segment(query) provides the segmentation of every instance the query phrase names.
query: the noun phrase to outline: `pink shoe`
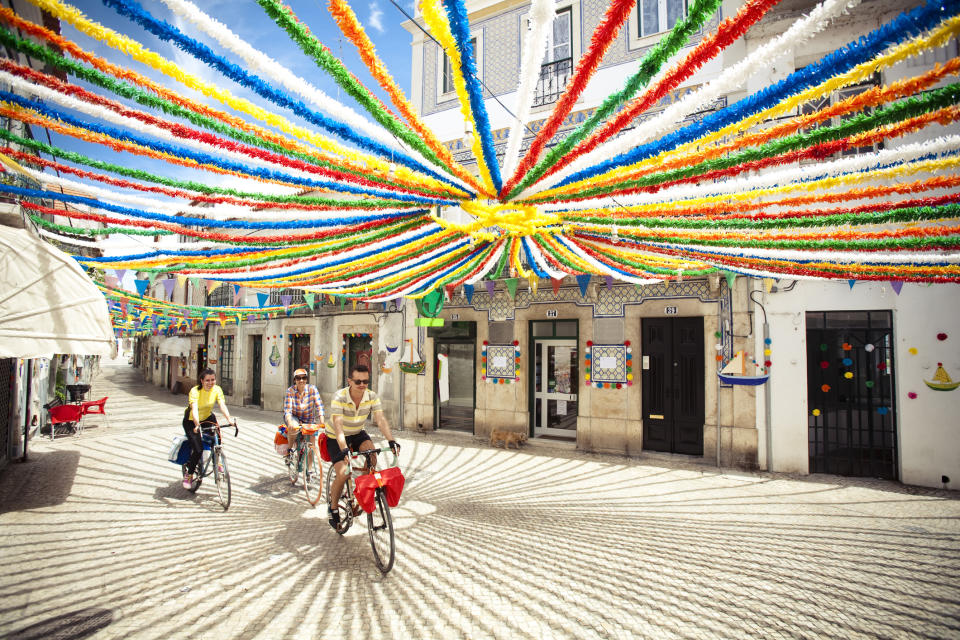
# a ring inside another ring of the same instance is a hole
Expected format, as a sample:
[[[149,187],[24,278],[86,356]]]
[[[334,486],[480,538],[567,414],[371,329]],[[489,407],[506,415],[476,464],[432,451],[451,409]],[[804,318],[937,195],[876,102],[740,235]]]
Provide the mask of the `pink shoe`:
[[[190,476],[189,475],[184,477],[182,485],[184,489],[188,489],[188,490],[192,488],[192,481]]]

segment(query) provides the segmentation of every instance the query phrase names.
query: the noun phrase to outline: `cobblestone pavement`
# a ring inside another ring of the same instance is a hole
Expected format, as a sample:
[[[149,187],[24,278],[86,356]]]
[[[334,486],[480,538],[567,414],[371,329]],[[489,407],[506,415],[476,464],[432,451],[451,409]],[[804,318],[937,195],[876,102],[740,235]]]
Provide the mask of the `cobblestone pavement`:
[[[398,551],[396,567],[384,578],[375,567],[363,522],[340,538],[326,525],[324,510],[309,507],[301,488],[291,486],[271,445],[277,414],[237,407],[241,436],[226,441],[234,490],[230,511],[223,512],[209,481],[194,496],[181,488],[178,468],[165,460],[171,438],[179,433],[184,398],[141,384],[139,374],[125,365],[104,368],[91,397],[108,396],[108,421],[92,421],[81,435],[31,441],[28,463],[11,463],[0,475],[0,636],[18,638],[318,638],[350,636],[364,638],[835,638],[960,637],[960,497],[957,493],[827,476],[795,477],[724,470],[663,457],[626,458],[583,454],[566,445],[532,443],[519,451],[503,451],[466,435],[399,433],[407,487],[394,513]]]

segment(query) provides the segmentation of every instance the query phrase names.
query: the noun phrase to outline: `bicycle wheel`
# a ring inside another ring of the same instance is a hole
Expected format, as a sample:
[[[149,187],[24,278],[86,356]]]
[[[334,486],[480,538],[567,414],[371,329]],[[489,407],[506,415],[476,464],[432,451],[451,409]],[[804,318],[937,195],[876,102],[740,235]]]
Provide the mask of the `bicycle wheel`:
[[[308,446],[305,452],[305,458],[303,466],[303,484],[306,494],[308,502],[314,506],[320,501],[322,493],[323,483],[323,478],[319,455],[316,449]]]
[[[383,489],[377,489],[375,495],[375,507],[373,512],[367,514],[367,523],[368,533],[375,561],[381,572],[385,574],[391,570],[395,559],[395,542],[393,525],[389,507],[386,501]]]
[[[223,506],[224,510],[228,510],[231,500],[231,487],[229,473],[224,452],[221,449],[214,454],[213,462],[216,485],[220,501]]]
[[[288,474],[291,484],[296,484],[299,476],[300,456],[300,448],[291,448],[290,452],[285,460]]]
[[[340,523],[336,530],[338,534],[342,535],[350,528],[352,521],[352,510],[350,506],[349,494],[351,482],[349,478],[345,483],[339,500],[337,506],[340,516]],[[329,500],[331,493],[331,489],[334,477],[336,476],[334,465],[330,464],[326,475],[325,488],[325,494]]]

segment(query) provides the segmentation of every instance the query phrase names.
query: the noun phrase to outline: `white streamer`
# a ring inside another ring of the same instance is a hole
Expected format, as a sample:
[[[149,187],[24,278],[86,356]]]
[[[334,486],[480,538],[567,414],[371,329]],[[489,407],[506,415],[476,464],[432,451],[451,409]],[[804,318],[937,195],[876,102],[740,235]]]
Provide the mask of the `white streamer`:
[[[528,237],[524,237],[522,241],[529,251],[534,260],[544,272],[545,272],[552,278],[561,279],[569,274],[557,270],[552,267],[543,255],[539,247]]]
[[[516,115],[509,136],[503,167],[503,177],[512,176],[519,159],[519,152],[524,134],[525,124],[529,120],[535,88],[542,56],[554,17],[553,0],[533,0],[528,18],[530,22],[523,44],[523,57],[520,69],[520,83],[517,94],[515,110]]]
[[[584,251],[566,238],[559,236],[555,236],[556,240],[562,244],[569,250],[576,254],[580,258],[592,266],[600,275],[609,275],[619,280],[636,284],[649,284],[662,281],[665,278],[642,278],[629,275],[625,272],[615,271],[606,265],[598,261]]]
[[[389,132],[368,120],[349,107],[332,98],[306,80],[297,76],[281,64],[250,45],[221,23],[210,17],[194,4],[186,0],[162,0],[174,14],[187,21],[242,59],[249,70],[256,73],[262,78],[277,82],[289,91],[301,96],[335,119],[344,123],[376,140],[387,147],[410,154],[411,150],[405,145],[395,140]]]
[[[503,253],[504,249],[504,244],[500,243],[496,250],[492,253],[488,260],[484,262],[478,272],[465,281],[465,284],[473,285],[481,280],[496,265]]]
[[[686,116],[699,110],[720,96],[731,93],[745,84],[748,79],[760,71],[770,68],[774,60],[808,41],[825,28],[832,19],[858,5],[862,0],[825,0],[811,11],[809,15],[795,22],[787,31],[763,45],[736,64],[724,70],[720,76],[697,91],[686,96],[666,109],[657,116],[622,136],[608,141],[537,184],[529,187],[516,198],[520,201],[538,191],[549,189],[565,177],[617,155],[653,139],[661,137],[672,129]]]
[[[662,203],[678,204],[682,201],[734,193],[747,193],[757,190],[869,170],[896,164],[909,164],[911,173],[935,170],[934,161],[914,161],[925,156],[938,156],[956,153],[960,146],[960,135],[952,135],[918,143],[913,143],[894,148],[801,167],[795,167],[749,177],[729,180],[717,184],[679,185],[656,192],[619,196],[615,199],[605,197],[543,208],[547,212],[552,213],[604,206],[623,207]],[[886,174],[894,175],[902,171],[902,167],[891,167],[870,178],[874,180],[880,179]]]

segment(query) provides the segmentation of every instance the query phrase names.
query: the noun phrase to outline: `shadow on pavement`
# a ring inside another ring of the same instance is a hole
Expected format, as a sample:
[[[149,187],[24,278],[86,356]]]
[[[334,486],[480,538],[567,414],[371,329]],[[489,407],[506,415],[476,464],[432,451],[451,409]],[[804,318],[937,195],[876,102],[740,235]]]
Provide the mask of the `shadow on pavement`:
[[[113,612],[107,609],[92,607],[57,615],[13,633],[9,638],[19,640],[37,640],[53,638],[60,640],[78,640],[88,637],[110,625],[113,620]]]
[[[27,462],[9,464],[0,474],[0,514],[16,511],[60,505],[65,502],[72,489],[77,471],[80,455],[78,451],[54,451],[52,452],[31,452]]]

